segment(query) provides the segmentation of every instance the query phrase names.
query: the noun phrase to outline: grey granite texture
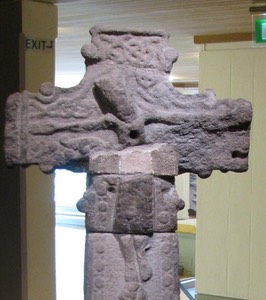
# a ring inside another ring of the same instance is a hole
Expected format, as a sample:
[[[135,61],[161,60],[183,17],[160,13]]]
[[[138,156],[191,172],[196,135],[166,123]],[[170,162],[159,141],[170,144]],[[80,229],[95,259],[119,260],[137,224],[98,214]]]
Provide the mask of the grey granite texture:
[[[168,34],[162,31],[117,30],[98,26],[91,29],[92,40],[90,44],[83,46],[82,51],[86,65],[86,73],[79,85],[68,89],[56,87],[49,83],[44,83],[40,88],[39,93],[22,92],[11,95],[7,101],[6,112],[5,145],[6,160],[9,165],[19,164],[23,165],[38,164],[43,172],[50,172],[57,167],[62,167],[77,171],[84,171],[91,156],[100,151],[117,151],[141,145],[167,144],[174,148],[179,156],[178,168],[180,173],[193,172],[207,178],[214,169],[241,172],[246,171],[248,167],[249,135],[252,112],[250,103],[244,100],[217,100],[213,92],[209,90],[195,95],[183,95],[174,88],[169,80],[169,73],[178,56],[173,48],[168,47]]]
[[[136,174],[134,175],[102,175],[92,176],[92,180],[90,188],[85,192],[83,197],[78,203],[78,209],[86,214],[86,227],[88,232],[130,233],[139,234],[151,234],[155,232],[175,232],[177,225],[177,212],[184,208],[184,202],[177,195],[174,183],[174,177],[155,177],[151,175],[146,175]]]
[[[178,246],[177,235],[174,233],[155,233],[151,235],[138,235],[122,234],[100,233],[87,233],[85,260],[86,260],[85,282],[84,286],[85,290],[85,299],[108,300],[177,300],[179,299],[178,276]]]

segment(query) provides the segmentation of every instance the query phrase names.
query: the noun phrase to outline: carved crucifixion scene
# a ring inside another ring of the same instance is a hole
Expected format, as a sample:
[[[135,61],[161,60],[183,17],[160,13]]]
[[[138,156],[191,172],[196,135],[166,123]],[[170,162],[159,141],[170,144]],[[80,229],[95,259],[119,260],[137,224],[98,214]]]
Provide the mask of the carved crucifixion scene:
[[[178,273],[178,241],[176,233],[178,211],[184,208],[184,202],[177,195],[174,182],[175,176],[187,172],[197,174],[202,178],[208,178],[214,170],[244,172],[248,169],[248,158],[252,112],[251,104],[247,100],[216,99],[215,93],[211,89],[195,95],[183,95],[174,88],[169,80],[171,70],[178,57],[176,50],[168,46],[169,35],[163,30],[127,30],[96,26],[91,29],[91,42],[82,47],[81,52],[85,60],[86,72],[80,84],[71,88],[59,88],[50,83],[43,83],[38,93],[25,92],[13,94],[8,98],[6,106],[5,151],[7,165],[28,166],[37,164],[44,173],[51,173],[57,168],[64,168],[77,172],[87,172],[91,179],[87,190],[77,205],[78,209],[86,214],[86,236],[84,292],[86,300],[125,300],[129,299],[144,300],[179,300]]]

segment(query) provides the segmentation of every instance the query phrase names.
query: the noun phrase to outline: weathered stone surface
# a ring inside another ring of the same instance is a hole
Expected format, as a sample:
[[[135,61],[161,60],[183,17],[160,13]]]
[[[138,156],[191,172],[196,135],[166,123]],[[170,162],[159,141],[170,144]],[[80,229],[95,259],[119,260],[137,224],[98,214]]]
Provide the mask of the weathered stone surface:
[[[6,107],[5,148],[6,161],[10,165],[18,164],[23,165],[38,164],[43,172],[50,172],[58,166],[77,171],[87,171],[93,175],[92,183],[78,204],[78,209],[86,213],[87,236],[85,266],[85,300],[92,300],[162,300],[178,300],[178,250],[175,230],[177,222],[177,211],[183,208],[183,201],[178,198],[174,185],[174,176],[178,173],[191,172],[207,178],[213,170],[244,172],[248,168],[249,137],[252,112],[250,103],[244,100],[217,100],[213,92],[208,91],[195,95],[182,95],[169,82],[169,73],[177,57],[176,51],[167,45],[169,35],[162,31],[117,30],[94,26],[91,30],[92,42],[81,49],[88,70],[80,84],[70,89],[59,88],[45,82],[38,93],[22,92],[9,96]]]
[[[165,143],[174,147],[179,156],[179,173],[188,172],[198,173],[201,177],[208,177],[214,169],[239,172],[246,171],[248,166],[249,135],[252,110],[249,102],[242,100],[217,100],[212,92],[208,91],[195,95],[187,96],[181,94],[173,87],[168,78],[172,65],[177,60],[177,53],[167,45],[169,35],[162,31],[117,30],[100,27],[95,27],[91,30],[92,42],[81,49],[86,62],[87,71],[81,83],[75,87],[68,89],[59,88],[45,82],[37,94],[26,92],[14,94],[8,99],[6,108],[5,149],[7,164],[39,164],[43,172],[50,172],[56,167],[65,167],[78,171],[85,170],[90,156],[100,151],[111,150],[119,151],[129,147],[159,143]]]
[[[154,232],[175,232],[177,224],[177,211],[184,208],[184,203],[178,196],[174,185],[173,178],[161,178],[148,175],[139,175],[100,175],[92,177],[92,183],[90,187],[85,193],[83,197],[78,203],[78,209],[86,213],[86,225],[88,232],[132,233],[139,234],[150,234]]]
[[[148,300],[162,299],[167,300],[179,300],[178,275],[178,246],[177,235],[174,233],[155,233],[152,235],[127,235],[103,233],[87,233],[85,261],[87,262],[85,276],[85,299],[97,299],[108,300],[114,299],[125,300],[129,299]]]
[[[178,175],[178,155],[175,148],[171,146],[167,146],[166,144],[152,144],[154,145],[149,145],[130,147],[120,151],[110,151],[98,152],[91,155],[88,169],[90,173],[95,174],[137,174],[135,173],[149,174],[167,176],[174,176]]]

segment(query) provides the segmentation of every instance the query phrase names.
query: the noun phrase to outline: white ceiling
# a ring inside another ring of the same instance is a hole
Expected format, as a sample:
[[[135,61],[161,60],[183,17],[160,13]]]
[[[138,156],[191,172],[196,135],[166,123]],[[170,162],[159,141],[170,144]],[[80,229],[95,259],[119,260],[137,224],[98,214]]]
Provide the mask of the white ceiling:
[[[249,7],[252,6],[252,0],[82,0],[58,2],[59,28],[57,43],[57,62],[56,66],[57,74],[63,76],[67,75],[72,77],[73,85],[75,85],[75,78],[79,79],[85,71],[83,58],[80,54],[80,48],[86,43],[90,42],[89,29],[96,24],[103,25],[111,25],[120,28],[163,29],[170,33],[169,45],[175,48],[179,53],[179,59],[175,65],[171,73],[175,81],[182,82],[193,82],[198,81],[198,58],[200,45],[195,45],[192,38],[196,35],[230,33],[251,32],[251,16],[249,12]]]

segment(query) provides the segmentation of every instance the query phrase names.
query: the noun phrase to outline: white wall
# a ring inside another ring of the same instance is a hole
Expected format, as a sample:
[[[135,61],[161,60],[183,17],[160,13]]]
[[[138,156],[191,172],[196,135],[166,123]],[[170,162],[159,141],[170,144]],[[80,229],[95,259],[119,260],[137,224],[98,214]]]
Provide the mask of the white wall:
[[[215,295],[237,299],[266,300],[266,290],[265,286],[266,270],[266,179],[265,171],[266,167],[265,149],[266,143],[266,48],[252,48],[250,43],[232,43],[230,44],[220,44],[206,45],[205,50],[200,52],[200,90],[211,88],[215,91],[218,99],[229,98],[243,98],[252,102],[253,108],[253,116],[251,140],[251,146],[248,172],[241,174],[214,172],[208,180],[199,180],[198,185],[196,262],[197,293]]]

